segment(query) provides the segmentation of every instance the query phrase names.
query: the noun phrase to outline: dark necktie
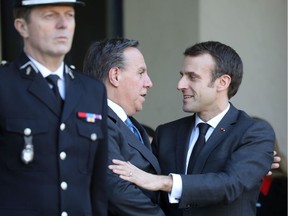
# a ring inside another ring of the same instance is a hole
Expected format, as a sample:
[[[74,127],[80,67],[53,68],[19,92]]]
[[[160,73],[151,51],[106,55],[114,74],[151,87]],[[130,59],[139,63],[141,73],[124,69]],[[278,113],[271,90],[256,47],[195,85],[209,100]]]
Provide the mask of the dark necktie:
[[[60,107],[62,108],[63,101],[59,92],[58,86],[57,84],[59,79],[60,79],[58,75],[54,74],[52,74],[48,76],[47,75],[46,80],[52,85],[52,89],[57,101],[58,105],[62,106]]]
[[[199,123],[198,125],[199,131],[199,135],[195,144],[193,148],[193,150],[190,157],[187,172],[187,174],[191,174],[192,172],[193,167],[196,161],[198,156],[206,141],[205,140],[205,135],[210,126],[209,124],[203,123]]]
[[[143,143],[143,140],[140,133],[136,127],[134,125],[128,117],[125,121],[125,123],[128,127],[139,140]]]

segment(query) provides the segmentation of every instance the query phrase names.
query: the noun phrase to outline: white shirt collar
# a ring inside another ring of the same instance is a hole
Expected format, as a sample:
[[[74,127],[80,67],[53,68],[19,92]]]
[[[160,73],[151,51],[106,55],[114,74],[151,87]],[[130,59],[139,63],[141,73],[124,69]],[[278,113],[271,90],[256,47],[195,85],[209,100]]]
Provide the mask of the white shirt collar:
[[[216,128],[218,124],[222,119],[224,116],[228,111],[230,107],[230,103],[228,103],[228,106],[219,114],[218,115],[211,119],[207,122],[205,123],[208,123],[211,127]],[[200,118],[196,113],[195,123],[194,128],[197,127],[198,124],[204,122],[204,121],[200,119]]]
[[[127,120],[127,115],[121,106],[120,106],[114,102],[109,99],[107,99],[107,103],[109,107],[113,110],[122,121],[125,122],[126,118]]]
[[[32,62],[38,69],[44,78],[45,78],[51,74],[55,74],[58,75],[61,80],[64,80],[64,73],[63,75],[64,67],[64,62],[62,62],[60,66],[57,70],[53,72],[51,71],[36,60],[29,55],[27,55],[28,57]]]

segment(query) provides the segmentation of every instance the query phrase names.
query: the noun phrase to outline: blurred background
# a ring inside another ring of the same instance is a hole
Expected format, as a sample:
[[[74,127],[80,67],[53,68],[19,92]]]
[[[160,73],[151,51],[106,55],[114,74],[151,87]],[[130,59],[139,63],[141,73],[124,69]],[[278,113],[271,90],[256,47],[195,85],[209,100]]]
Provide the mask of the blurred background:
[[[114,37],[125,37],[139,40],[141,50],[145,57],[149,73],[154,85],[147,95],[143,111],[135,116],[140,122],[150,126],[155,129],[158,125],[188,115],[182,111],[182,94],[176,90],[177,83],[180,77],[179,72],[182,63],[184,50],[195,43],[210,40],[220,41],[234,48],[240,55],[244,63],[244,77],[239,92],[231,101],[237,108],[245,110],[250,115],[262,118],[270,122],[275,130],[280,150],[284,157],[287,157],[287,0],[180,0],[86,0],[86,7],[77,9],[76,19],[77,25],[73,47],[67,58],[68,63],[75,65],[77,69],[81,70],[85,52],[93,41]],[[0,60],[12,61],[22,49],[21,40],[14,29],[12,12],[13,0],[1,0],[0,7],[1,11],[0,22]]]

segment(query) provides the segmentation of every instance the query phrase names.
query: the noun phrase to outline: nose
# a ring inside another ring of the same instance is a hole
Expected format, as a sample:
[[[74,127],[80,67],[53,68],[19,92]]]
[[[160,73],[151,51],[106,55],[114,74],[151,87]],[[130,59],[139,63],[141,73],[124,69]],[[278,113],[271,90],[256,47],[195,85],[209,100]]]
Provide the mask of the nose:
[[[187,84],[183,75],[178,82],[177,89],[178,90],[180,91],[186,88],[187,88]]]
[[[148,77],[148,73],[147,76],[145,80],[145,84],[144,82],[146,88],[150,88],[154,85],[153,84],[149,76]]]
[[[65,15],[59,15],[58,18],[57,23],[57,27],[60,28],[66,28],[68,25],[69,20],[68,19]]]

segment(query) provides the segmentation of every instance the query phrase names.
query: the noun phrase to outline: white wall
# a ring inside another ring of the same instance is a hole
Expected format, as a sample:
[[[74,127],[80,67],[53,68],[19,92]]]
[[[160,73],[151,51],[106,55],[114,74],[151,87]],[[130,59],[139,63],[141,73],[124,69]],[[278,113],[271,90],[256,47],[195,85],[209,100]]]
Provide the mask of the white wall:
[[[243,82],[237,95],[232,99],[232,103],[252,115],[264,118],[270,122],[275,130],[281,150],[287,155],[287,0],[281,0],[197,0],[124,0],[124,27],[125,37],[139,40],[141,49],[145,57],[150,75],[154,84],[148,95],[142,112],[135,116],[138,120],[155,128],[159,124],[187,115],[182,110],[181,94],[177,92],[176,87],[179,76],[179,72],[183,50],[197,42],[211,40],[218,40],[232,46],[240,55],[244,63],[244,75]]]
[[[148,68],[148,72],[153,82],[154,86],[149,92],[142,112],[136,116],[140,121],[149,125],[155,128],[158,125],[185,115],[182,110],[182,100],[180,95],[176,88],[177,82],[179,77],[179,71],[182,60],[182,53],[187,46],[193,44],[198,41],[198,2],[189,0],[180,0],[178,5],[175,0],[124,0],[124,33],[127,38],[139,40],[141,49],[145,57]]]
[[[246,110],[249,114],[264,118],[272,124],[276,132],[277,138],[283,149],[287,150],[287,56],[287,1],[281,0],[241,0],[243,1],[219,0],[215,1],[211,0],[201,0],[199,11],[200,16],[199,31],[201,40],[220,40],[230,45],[235,48],[242,58],[244,65],[244,75],[243,82],[237,95],[232,101],[237,107]],[[225,5],[225,7],[218,7],[221,5]]]

